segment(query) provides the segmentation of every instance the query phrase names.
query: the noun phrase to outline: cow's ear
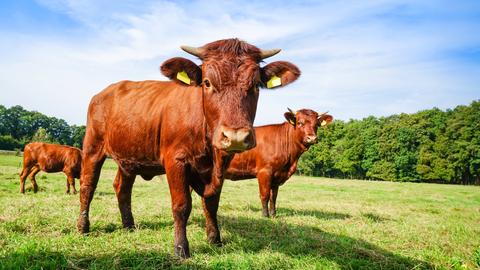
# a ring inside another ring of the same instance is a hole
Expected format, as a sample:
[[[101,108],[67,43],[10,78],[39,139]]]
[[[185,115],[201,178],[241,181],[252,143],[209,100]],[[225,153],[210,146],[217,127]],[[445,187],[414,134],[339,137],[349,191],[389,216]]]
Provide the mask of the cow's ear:
[[[286,85],[294,81],[299,77],[301,73],[299,69],[293,64],[289,62],[281,61],[277,61],[271,63],[267,65],[261,69],[261,79],[264,87],[269,88],[274,88]]]
[[[289,123],[294,126],[296,125],[296,117],[294,113],[290,111],[286,112],[284,114],[285,119],[289,122],[287,123]]]
[[[332,116],[328,114],[323,114],[318,116],[318,122],[320,125],[321,126],[325,126],[329,124],[333,121],[333,116]]]
[[[178,82],[182,84],[191,85],[200,85],[202,81],[202,72],[200,67],[190,60],[180,57],[176,57],[165,61],[160,67],[161,73],[170,79]]]

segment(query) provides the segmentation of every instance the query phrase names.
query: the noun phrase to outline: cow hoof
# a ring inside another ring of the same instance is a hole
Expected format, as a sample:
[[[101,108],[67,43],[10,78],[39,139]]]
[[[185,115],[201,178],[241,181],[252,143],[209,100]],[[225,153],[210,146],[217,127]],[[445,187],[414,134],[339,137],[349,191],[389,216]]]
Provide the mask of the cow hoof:
[[[135,229],[135,225],[133,223],[131,224],[123,224],[123,227],[125,230],[132,231]]]
[[[212,240],[210,239],[208,240],[210,244],[218,247],[222,247],[223,245],[224,244],[220,241],[222,240],[217,239],[219,240]]]
[[[211,234],[209,234],[207,238],[208,238],[208,242],[213,245],[220,247],[223,245],[220,238],[219,234],[213,233]]]
[[[174,251],[176,256],[182,259],[188,259],[190,256],[190,254],[188,246],[187,247],[183,247],[179,245],[180,246],[175,246],[175,247]]]
[[[77,228],[80,234],[85,234],[89,233],[90,229],[90,224],[88,220],[86,220],[82,217],[80,217],[77,222]]]

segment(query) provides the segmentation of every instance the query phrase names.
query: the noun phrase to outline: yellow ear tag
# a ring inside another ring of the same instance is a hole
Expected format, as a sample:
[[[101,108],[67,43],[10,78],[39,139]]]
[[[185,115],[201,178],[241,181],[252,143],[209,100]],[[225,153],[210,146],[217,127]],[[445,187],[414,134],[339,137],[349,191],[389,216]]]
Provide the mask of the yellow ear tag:
[[[180,81],[181,81],[186,84],[190,85],[191,81],[191,80],[188,76],[188,74],[184,71],[180,71],[182,72],[178,72],[176,78]]]
[[[281,78],[278,77],[274,75],[270,79],[267,83],[267,88],[273,88],[281,85]]]
[[[324,126],[328,124],[329,123],[325,120],[324,120],[321,122],[321,126]]]

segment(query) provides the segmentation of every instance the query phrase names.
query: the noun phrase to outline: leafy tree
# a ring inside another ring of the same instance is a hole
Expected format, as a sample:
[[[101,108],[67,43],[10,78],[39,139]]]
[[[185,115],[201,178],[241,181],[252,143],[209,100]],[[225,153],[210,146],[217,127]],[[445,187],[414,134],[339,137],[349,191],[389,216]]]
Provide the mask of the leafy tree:
[[[52,142],[52,138],[51,137],[44,128],[39,128],[32,138],[32,141],[37,142],[45,142],[50,143]]]
[[[10,135],[0,135],[0,149],[9,150],[13,150],[21,147],[20,143],[16,140]]]
[[[311,147],[309,151],[302,156],[299,162],[299,172],[330,177],[368,179],[395,181],[430,181],[450,183],[480,184],[480,101],[474,101],[468,106],[458,106],[452,110],[443,111],[437,108],[422,111],[412,114],[403,114],[377,118],[372,116],[359,120],[352,120],[345,122],[337,120],[326,128],[318,129],[319,143]]]
[[[23,148],[25,144],[29,143],[33,140],[50,142],[60,144],[73,145],[81,147],[85,131],[85,126],[69,126],[66,121],[54,117],[50,117],[35,111],[28,111],[20,106],[15,106],[8,108],[4,106],[0,105],[0,149],[9,150],[13,150],[16,148]]]

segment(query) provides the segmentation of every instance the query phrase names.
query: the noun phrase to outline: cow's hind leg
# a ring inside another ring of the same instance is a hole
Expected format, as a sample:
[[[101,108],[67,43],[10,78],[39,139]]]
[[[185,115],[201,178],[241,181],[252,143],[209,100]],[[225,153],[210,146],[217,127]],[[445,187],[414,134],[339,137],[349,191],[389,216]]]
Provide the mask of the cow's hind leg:
[[[25,165],[25,163],[21,173],[20,174],[20,191],[21,193],[25,193],[25,180],[29,174],[31,170],[34,167],[31,165]]]
[[[270,206],[269,213],[271,217],[275,217],[276,215],[276,201],[278,193],[278,186],[273,186],[272,188],[271,186],[270,197]]]
[[[76,194],[77,192],[75,185],[75,179],[72,175],[71,180],[69,180],[69,183],[73,191],[73,194]]]
[[[80,213],[77,222],[77,228],[80,233],[88,233],[90,228],[89,217],[89,208],[99,179],[101,168],[106,157],[103,149],[103,145],[90,143],[91,136],[87,132],[84,142],[83,156],[81,173],[80,188]]]
[[[189,186],[186,180],[186,174],[185,165],[180,160],[172,160],[167,163],[165,167],[171,196],[172,210],[174,221],[174,229],[175,233],[174,240],[174,251],[176,255],[182,258],[186,258],[190,257],[189,245],[186,233],[187,222],[192,208],[192,201],[191,194],[189,190]]]
[[[219,207],[220,194],[219,194],[206,198],[202,198],[203,209],[206,222],[206,228],[207,238],[210,243],[218,245],[221,245],[221,241],[220,232],[218,226],[217,215],[218,205]]]
[[[132,190],[135,179],[135,175],[132,175],[124,173],[120,168],[117,170],[117,174],[113,186],[117,196],[119,209],[121,214],[122,222],[124,228],[128,228],[130,229],[134,228],[134,219],[132,214],[131,205],[131,198]]]
[[[40,168],[38,166],[34,166],[31,170],[29,176],[32,186],[34,193],[37,193],[39,188],[38,187],[35,176],[40,172]]]
[[[72,173],[70,172],[66,172],[67,179],[66,186],[66,194],[70,194],[70,191],[72,187],[73,193],[74,194],[76,194],[75,181],[75,180]]]
[[[257,175],[258,180],[259,184],[260,197],[262,205],[262,215],[265,217],[269,217],[268,204],[270,196],[271,184],[271,180],[272,176],[269,170],[261,170]]]

